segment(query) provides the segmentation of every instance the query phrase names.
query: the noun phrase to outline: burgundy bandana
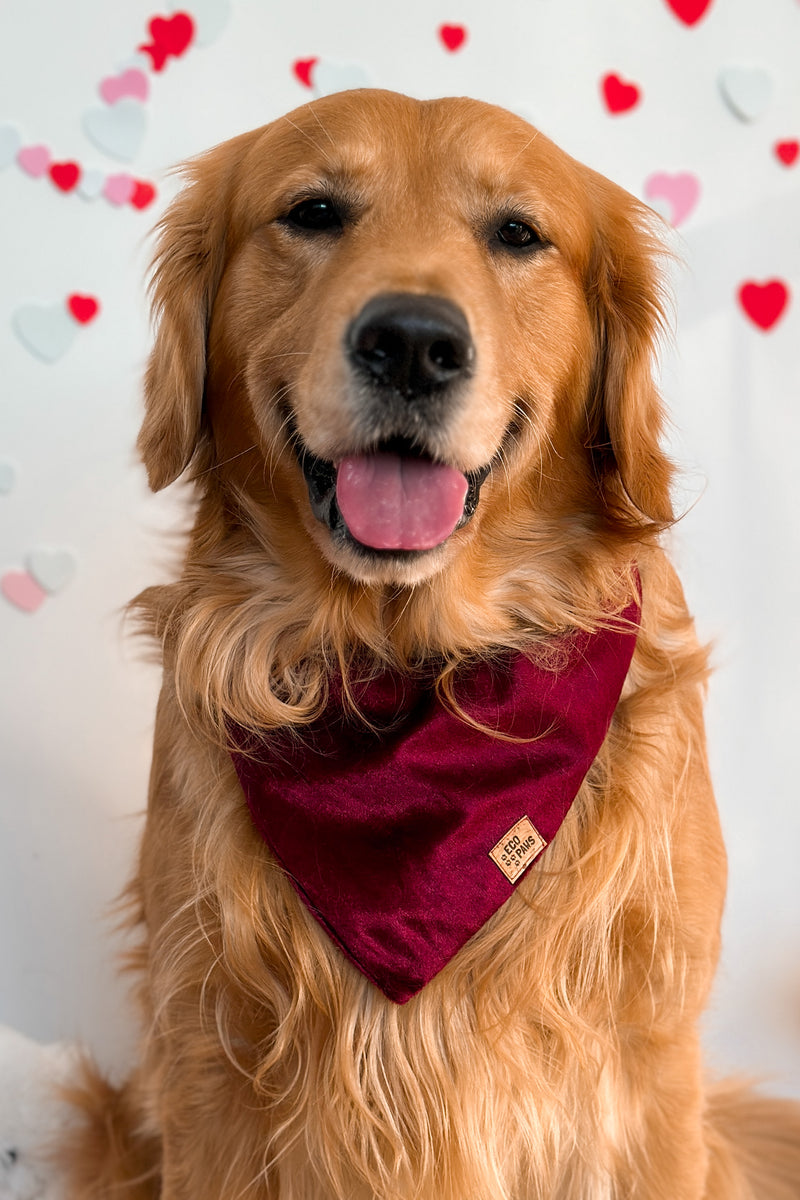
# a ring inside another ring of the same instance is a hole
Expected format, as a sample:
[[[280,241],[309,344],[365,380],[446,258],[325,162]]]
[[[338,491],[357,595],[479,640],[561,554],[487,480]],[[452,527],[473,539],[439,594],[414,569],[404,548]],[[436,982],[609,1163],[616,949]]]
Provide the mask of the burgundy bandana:
[[[558,644],[565,661],[556,671],[538,667],[521,652],[461,669],[456,682],[456,701],[480,724],[513,736],[515,742],[492,737],[457,718],[436,696],[429,677],[407,678],[388,672],[352,690],[378,733],[344,714],[340,687],[334,687],[324,715],[300,737],[278,732],[255,741],[242,731],[233,760],[253,821],[316,920],[358,968],[392,1000],[402,1004],[427,984],[510,896],[528,866],[554,838],[608,730],[634,651],[640,606],[633,601],[614,628],[574,635]]]

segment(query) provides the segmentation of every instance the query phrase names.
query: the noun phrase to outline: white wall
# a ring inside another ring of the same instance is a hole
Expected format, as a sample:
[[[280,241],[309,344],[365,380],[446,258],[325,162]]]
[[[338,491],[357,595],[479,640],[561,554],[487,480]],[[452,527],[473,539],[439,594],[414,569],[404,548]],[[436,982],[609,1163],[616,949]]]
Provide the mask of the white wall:
[[[0,14],[0,119],[18,127],[24,147],[44,142],[57,162],[75,159],[88,171],[154,181],[159,199],[143,211],[61,192],[47,178],[33,179],[12,162],[0,172],[0,489],[0,577],[34,564],[72,577],[30,614],[0,596],[0,913],[0,1019],[42,1039],[81,1035],[110,1066],[121,1067],[129,1053],[130,1019],[111,961],[117,946],[105,915],[131,864],[144,799],[157,674],[121,632],[120,609],[139,588],[167,575],[183,510],[180,496],[149,497],[132,453],[148,330],[143,290],[148,230],[175,184],[164,176],[169,164],[311,98],[291,70],[294,61],[318,55],[317,79],[327,87],[364,81],[421,96],[470,94],[518,109],[573,153],[642,196],[653,173],[692,172],[700,182],[700,199],[679,227],[678,334],[664,365],[664,389],[674,414],[688,515],[675,533],[676,551],[703,634],[716,640],[717,673],[708,707],[713,763],[732,866],[723,965],[706,1036],[715,1066],[770,1074],[780,1090],[800,1094],[800,906],[796,868],[800,573],[796,452],[800,422],[798,331],[800,324],[799,159],[787,166],[776,157],[775,142],[800,138],[800,4],[795,0],[714,0],[701,20],[689,27],[661,0],[507,0],[504,5],[407,0],[402,6],[355,0],[319,7],[247,0],[187,2],[209,44],[192,46],[157,74],[144,65],[151,96],[141,110],[145,133],[132,163],[116,162],[83,133],[84,113],[106,107],[97,86],[129,61],[156,11],[138,0],[27,0]],[[98,297],[101,309],[51,365],[30,354],[11,327],[25,305],[59,304],[74,293]],[[766,332],[754,326],[736,301],[742,282],[782,279],[792,294],[783,316]],[[737,64],[765,71],[743,81],[754,105],[761,85],[769,92],[759,116],[743,121],[721,96],[719,73]],[[601,101],[599,80],[611,71],[641,87],[635,108],[612,116]],[[467,27],[463,46],[448,52],[436,33],[444,21]],[[8,155],[14,134],[0,130],[0,164]]]

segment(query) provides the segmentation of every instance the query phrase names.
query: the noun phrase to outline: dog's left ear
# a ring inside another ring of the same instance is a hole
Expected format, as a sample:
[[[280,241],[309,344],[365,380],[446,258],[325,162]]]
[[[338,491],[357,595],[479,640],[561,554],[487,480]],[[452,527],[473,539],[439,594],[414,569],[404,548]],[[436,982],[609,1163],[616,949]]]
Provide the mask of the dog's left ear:
[[[180,170],[188,182],[159,221],[150,288],[157,332],[145,375],[145,416],[137,443],[153,491],[160,490],[178,477],[189,464],[200,441],[206,370],[206,342],[210,314],[225,262],[227,234],[227,200],[231,190],[231,177],[239,139],[234,139],[189,162]]]
[[[657,217],[625,191],[594,174],[589,187],[594,194],[595,229],[592,250],[587,269],[586,288],[595,330],[594,381],[589,413],[588,443],[604,498],[611,513],[625,525],[667,527],[674,519],[670,489],[674,468],[661,447],[665,413],[653,376],[658,338],[664,326],[664,303],[660,269],[667,253],[654,228]]]

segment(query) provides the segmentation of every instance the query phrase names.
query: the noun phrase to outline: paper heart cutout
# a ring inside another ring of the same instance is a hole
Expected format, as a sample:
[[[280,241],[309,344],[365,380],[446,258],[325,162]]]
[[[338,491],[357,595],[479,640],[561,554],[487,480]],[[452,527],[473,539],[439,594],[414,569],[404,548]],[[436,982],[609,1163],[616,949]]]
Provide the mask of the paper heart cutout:
[[[777,142],[773,148],[776,156],[785,166],[792,166],[797,160],[800,153],[800,141],[794,139]]]
[[[774,279],[763,283],[748,281],[742,284],[738,291],[738,298],[742,308],[752,322],[765,331],[773,327],[785,311],[789,301],[789,289],[782,280]]]
[[[79,182],[81,174],[81,170],[78,164],[74,162],[68,161],[67,162],[53,163],[49,168],[49,175],[52,181],[61,191],[68,193],[75,189]]]
[[[15,161],[22,145],[22,138],[18,128],[9,123],[2,123],[0,127],[0,170],[5,169]]]
[[[684,24],[691,26],[697,23],[703,16],[710,6],[712,0],[666,0],[667,5],[672,11]]]
[[[179,57],[187,50],[194,37],[195,27],[191,15],[180,11],[168,18],[156,17],[151,20],[148,27],[152,41],[136,47],[150,57],[154,71],[159,72],[163,69],[169,57]]]
[[[602,78],[601,85],[602,93],[606,106],[611,114],[618,114],[629,111],[637,105],[641,97],[641,90],[636,84],[625,81],[615,73],[609,73]]]
[[[143,102],[147,100],[149,93],[149,82],[145,73],[141,70],[134,68],[128,68],[119,74],[102,80],[99,86],[99,91],[102,98],[107,104],[112,105],[125,97],[129,97]]]
[[[102,195],[113,204],[120,205],[128,203],[132,198],[136,188],[136,180],[128,174],[124,173],[108,175],[105,181]]]
[[[78,330],[63,302],[53,305],[44,305],[36,303],[24,305],[17,309],[12,316],[12,328],[19,339],[28,350],[45,363],[53,363],[63,356],[73,343]]]
[[[208,46],[218,38],[229,21],[231,14],[231,6],[229,0],[191,0],[192,17],[195,26],[194,39],[195,44],[202,47]]]
[[[131,205],[137,209],[142,210],[150,205],[156,197],[156,190],[154,186],[146,181],[135,181],[135,185],[134,190],[130,198]]]
[[[17,155],[17,163],[30,177],[38,178],[46,174],[51,162],[50,150],[45,146],[40,144],[21,148]]]
[[[99,311],[99,302],[92,296],[77,294],[71,294],[67,300],[67,308],[74,319],[80,324],[86,324],[92,321],[97,315]]]
[[[698,201],[700,193],[700,181],[694,174],[687,172],[672,173],[658,172],[652,175],[644,182],[644,196],[652,202],[662,200],[666,202],[666,219],[675,227],[683,223],[694,209]]]
[[[443,24],[438,28],[438,34],[441,41],[447,50],[451,52],[455,52],[465,43],[467,35],[467,29],[461,25]]]
[[[5,573],[0,580],[0,590],[9,602],[22,611],[31,614],[36,612],[46,598],[46,593],[34,579],[25,571],[12,570]]]
[[[313,88],[318,96],[329,95],[338,92],[371,86],[372,81],[364,67],[354,63],[343,63],[322,59],[316,65],[313,76]]]
[[[729,65],[723,69],[719,76],[719,85],[723,98],[731,111],[742,121],[754,121],[768,109],[772,98],[773,80],[766,68],[756,66]]]
[[[95,146],[108,155],[125,162],[130,161],[135,157],[139,149],[146,130],[146,119],[144,110],[137,101],[127,98],[119,101],[111,107],[90,110],[84,114],[83,125],[85,132]]]
[[[78,186],[78,192],[84,199],[93,200],[97,198],[102,192],[105,184],[106,176],[102,171],[92,168],[83,170]]]
[[[27,565],[29,574],[40,587],[50,594],[58,593],[71,580],[76,568],[76,560],[69,551],[39,547],[27,556]]]
[[[309,57],[311,58],[296,60],[292,65],[292,69],[295,76],[304,87],[312,88],[312,72],[314,68],[319,61],[319,57]]]
[[[0,460],[0,494],[8,494],[12,491],[16,481],[17,472],[14,464],[8,460]]]

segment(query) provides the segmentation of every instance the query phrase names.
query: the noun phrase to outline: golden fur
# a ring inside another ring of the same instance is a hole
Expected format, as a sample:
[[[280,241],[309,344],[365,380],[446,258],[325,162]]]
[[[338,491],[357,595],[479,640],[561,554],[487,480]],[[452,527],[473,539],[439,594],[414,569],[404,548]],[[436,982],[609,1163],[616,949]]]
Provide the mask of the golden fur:
[[[791,1105],[705,1086],[696,1026],[715,972],[726,865],[706,763],[702,711],[707,664],[660,537],[671,522],[670,466],[659,445],[663,412],[650,372],[662,315],[658,237],[647,209],[507,112],[470,100],[419,101],[370,90],[324,98],[206,154],[186,167],[188,184],[163,218],[153,277],[158,334],[148,369],[141,452],[156,490],[190,469],[198,507],[180,580],[142,595],[136,606],[165,652],[147,824],[130,900],[143,937],[136,963],[145,1024],[139,1068],[120,1091],[86,1069],[84,1134],[71,1148],[72,1200],[629,1200],[781,1200],[800,1195],[800,1120]],[[414,1000],[396,1007],[359,974],[311,918],[252,826],[224,743],[229,720],[260,729],[308,722],[325,702],[327,678],[354,658],[406,668],[435,656],[442,664],[442,688],[460,661],[507,646],[545,654],[551,634],[597,625],[613,596],[624,605],[635,561],[643,583],[643,629],[611,731],[558,836],[506,904]],[[475,373],[450,420],[428,436],[431,453],[467,472],[493,462],[475,517],[438,548],[409,559],[358,556],[313,517],[289,429],[319,457],[334,460],[369,444],[342,349],[343,330],[371,297],[387,291],[444,295],[465,312],[477,350]],[[280,221],[302,195],[344,196],[349,216],[341,237],[297,237]],[[541,254],[500,253],[492,235],[509,212],[522,213],[547,240]]]

